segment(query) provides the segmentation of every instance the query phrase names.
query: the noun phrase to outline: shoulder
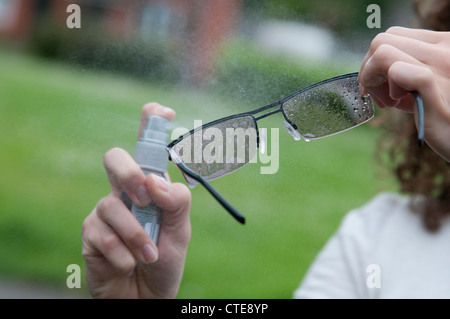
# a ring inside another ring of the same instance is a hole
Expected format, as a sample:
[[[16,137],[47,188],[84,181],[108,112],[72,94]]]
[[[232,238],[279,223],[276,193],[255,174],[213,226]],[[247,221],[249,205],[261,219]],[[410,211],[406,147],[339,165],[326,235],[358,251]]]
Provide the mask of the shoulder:
[[[349,212],[343,219],[338,229],[319,253],[304,278],[300,287],[294,293],[295,298],[326,298],[330,297],[341,298],[354,298],[367,297],[366,281],[367,271],[367,266],[373,263],[371,256],[376,251],[375,247],[380,243],[380,239],[388,237],[392,238],[392,234],[396,232],[403,220],[410,218],[409,204],[409,198],[392,193],[380,193],[364,205]]]
[[[410,197],[404,196],[398,194],[385,192],[377,195],[361,207],[351,210],[342,220],[338,229],[330,241],[334,241],[338,242],[343,254],[350,258],[350,256],[361,256],[357,259],[361,261],[366,257],[370,257],[381,243],[389,242],[398,236],[398,233],[403,231],[404,227],[412,223],[420,225],[420,217],[412,212],[410,208]]]
[[[343,219],[339,228],[338,233],[347,234],[359,232],[369,235],[375,235],[388,224],[404,218],[410,218],[412,213],[409,207],[410,198],[394,193],[383,192],[377,195],[364,205],[349,212]]]

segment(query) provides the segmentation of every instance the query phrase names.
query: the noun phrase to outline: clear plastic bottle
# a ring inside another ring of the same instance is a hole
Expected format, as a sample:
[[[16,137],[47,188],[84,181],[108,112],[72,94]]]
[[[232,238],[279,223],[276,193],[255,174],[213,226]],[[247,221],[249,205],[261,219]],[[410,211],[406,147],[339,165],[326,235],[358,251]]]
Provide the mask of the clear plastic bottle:
[[[169,120],[158,116],[149,116],[146,127],[142,132],[140,140],[137,142],[135,151],[134,158],[139,165],[146,176],[152,173],[165,179],[165,174],[167,167],[168,159],[168,155],[165,149],[168,142],[168,126]],[[153,203],[143,207],[139,207],[131,203],[131,211],[151,238],[156,245],[158,241],[161,219],[161,208]],[[126,198],[123,200],[126,202]]]

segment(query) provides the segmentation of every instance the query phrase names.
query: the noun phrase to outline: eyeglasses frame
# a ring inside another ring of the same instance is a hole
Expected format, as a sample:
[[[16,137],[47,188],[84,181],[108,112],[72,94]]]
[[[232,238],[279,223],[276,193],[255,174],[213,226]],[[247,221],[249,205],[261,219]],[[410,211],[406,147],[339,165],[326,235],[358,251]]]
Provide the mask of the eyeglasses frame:
[[[240,224],[245,224],[245,217],[222,196],[215,189],[205,178],[189,169],[178,156],[173,149],[176,144],[180,142],[185,138],[192,135],[199,130],[210,127],[222,122],[241,117],[249,116],[254,120],[255,124],[257,143],[257,149],[259,148],[260,138],[257,122],[259,120],[278,113],[282,113],[285,120],[288,123],[301,135],[296,125],[289,120],[283,109],[283,104],[295,96],[322,85],[339,80],[358,76],[358,72],[354,72],[330,78],[305,87],[289,95],[278,101],[258,108],[254,110],[232,115],[215,120],[201,126],[193,129],[172,141],[166,146],[166,150],[169,156],[169,160],[174,162],[181,171],[201,184]],[[424,142],[424,111],[422,98],[418,92],[409,92],[415,97],[418,115],[418,145],[422,146]],[[332,134],[313,138],[308,138],[308,140],[318,139],[331,136],[354,128],[371,120],[373,117],[368,120]],[[276,109],[258,116],[254,116],[257,114],[275,107],[280,106]]]

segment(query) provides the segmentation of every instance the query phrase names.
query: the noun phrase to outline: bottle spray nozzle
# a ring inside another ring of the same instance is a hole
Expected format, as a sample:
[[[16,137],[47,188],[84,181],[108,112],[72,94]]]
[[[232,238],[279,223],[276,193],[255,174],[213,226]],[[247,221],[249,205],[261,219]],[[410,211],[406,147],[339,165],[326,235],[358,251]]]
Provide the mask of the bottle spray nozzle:
[[[157,143],[161,143],[166,145],[168,141],[168,132],[167,134],[169,120],[159,116],[149,116],[146,126],[142,132],[141,137],[141,141],[145,141]]]

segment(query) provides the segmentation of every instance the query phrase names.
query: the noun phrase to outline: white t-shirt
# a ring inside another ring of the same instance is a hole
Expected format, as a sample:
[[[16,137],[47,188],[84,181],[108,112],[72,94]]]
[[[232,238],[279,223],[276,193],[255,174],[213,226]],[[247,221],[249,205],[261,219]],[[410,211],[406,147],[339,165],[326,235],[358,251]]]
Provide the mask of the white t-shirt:
[[[409,198],[389,193],[381,193],[362,208],[351,211],[343,220],[336,234],[330,239],[311,266],[298,289],[294,293],[294,298],[450,298],[450,219],[446,218],[438,232],[432,233],[424,228],[420,215],[411,211],[409,207]]]

